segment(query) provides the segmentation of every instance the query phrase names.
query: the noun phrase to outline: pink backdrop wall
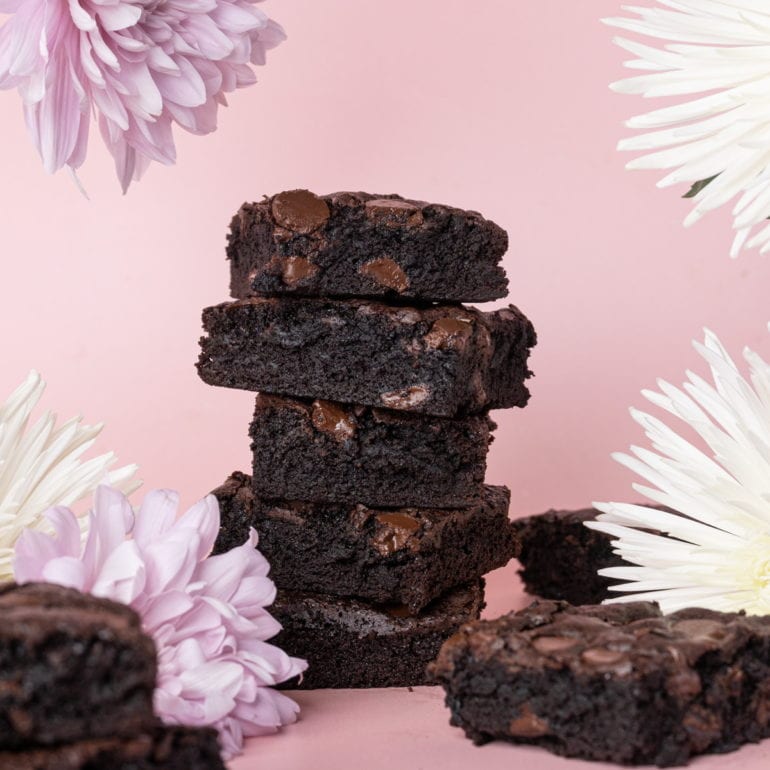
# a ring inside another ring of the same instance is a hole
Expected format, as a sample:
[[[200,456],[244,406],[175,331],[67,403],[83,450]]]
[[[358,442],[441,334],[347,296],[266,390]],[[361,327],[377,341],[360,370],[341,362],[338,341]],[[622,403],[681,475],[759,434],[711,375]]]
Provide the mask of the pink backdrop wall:
[[[489,480],[511,485],[516,514],[629,496],[630,475],[610,460],[609,453],[643,437],[626,412],[658,375],[679,380],[685,369],[699,364],[689,342],[707,323],[737,351],[746,343],[770,355],[766,324],[770,262],[754,253],[729,261],[729,217],[720,212],[687,232],[680,226],[688,206],[674,191],[656,191],[654,175],[626,172],[614,145],[625,132],[621,120],[645,108],[641,100],[613,95],[606,84],[621,75],[622,54],[598,19],[619,11],[619,0],[513,2],[441,0],[290,0],[272,0],[263,7],[286,26],[290,39],[270,56],[257,87],[234,95],[215,135],[203,139],[179,135],[179,166],[154,169],[122,198],[108,158],[96,145],[82,176],[92,200],[83,200],[66,175],[47,177],[27,139],[16,94],[0,93],[2,249],[0,308],[3,348],[0,389],[6,393],[33,366],[50,382],[45,402],[67,417],[74,412],[109,423],[100,444],[141,465],[146,485],[178,487],[189,502],[220,482],[230,470],[247,467],[251,395],[206,387],[195,375],[200,308],[228,298],[224,240],[227,221],[243,200],[301,185],[322,192],[348,188],[395,193],[479,209],[510,231],[511,299],[531,316],[540,334],[530,408],[496,415],[500,427],[490,460]]]

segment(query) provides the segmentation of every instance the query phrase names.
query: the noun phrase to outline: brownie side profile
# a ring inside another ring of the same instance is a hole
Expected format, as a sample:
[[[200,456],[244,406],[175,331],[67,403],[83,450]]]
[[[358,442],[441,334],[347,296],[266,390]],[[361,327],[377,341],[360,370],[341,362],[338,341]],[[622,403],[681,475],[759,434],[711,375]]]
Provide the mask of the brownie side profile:
[[[529,395],[524,381],[530,376],[526,360],[537,339],[531,323],[515,306],[487,313],[461,306],[402,307],[370,301],[256,297],[206,308],[203,312],[204,335],[198,366],[199,375],[208,384],[297,397],[314,398],[450,417],[463,413],[526,405]]]
[[[154,729],[129,738],[108,738],[83,740],[79,742],[42,749],[14,752],[0,752],[0,767],[4,770],[225,770],[225,765],[221,759],[216,730],[208,728],[197,728],[159,725]]]
[[[309,401],[258,394],[250,433],[253,458],[253,487],[260,498],[276,500],[290,499],[314,502],[359,502],[367,506],[384,507],[420,506],[434,508],[464,507],[478,503],[482,493],[490,434],[495,426],[486,414],[474,415],[452,420],[322,401]]]
[[[152,640],[142,630],[138,616],[126,606],[55,585],[29,583],[25,585],[6,584],[0,587],[0,723],[0,750],[18,750],[34,745],[46,745],[94,738],[132,735],[157,723],[151,708],[156,679],[156,651]]]
[[[479,744],[496,738],[538,745],[560,755],[631,765],[654,763],[662,767],[685,764],[694,754],[727,752],[770,735],[770,616],[752,617],[691,608],[663,617],[656,604],[640,603],[574,607],[562,602],[544,601],[498,619],[468,624],[446,642],[430,672],[445,688],[452,724],[463,728],[467,736]]]
[[[279,588],[292,591],[311,591],[355,598],[378,604],[403,604],[413,615],[454,586],[476,579],[508,562],[518,552],[518,543],[507,515],[510,493],[505,487],[484,486],[481,502],[469,508],[446,510],[420,508],[372,509],[360,504],[330,504],[286,501],[270,502],[259,499],[253,492],[250,475],[235,473],[213,493],[220,503],[221,529],[213,553],[222,553],[245,542],[252,526],[259,534],[259,549],[271,564],[271,577]]]
[[[563,600],[575,605],[600,603],[609,596],[608,587],[619,581],[597,575],[599,569],[624,565],[623,560],[613,552],[609,535],[587,528],[583,523],[597,518],[598,511],[590,508],[574,511],[553,510],[514,521],[513,525],[522,545],[518,558],[523,568],[518,572],[528,593],[547,599]]]
[[[284,687],[294,689],[400,687],[422,685],[428,682],[426,667],[436,656],[443,642],[464,624],[479,617],[484,605],[482,580],[453,590],[434,602],[418,616],[411,616],[407,608],[397,605],[384,607],[320,594],[280,591],[270,611],[284,628],[272,641],[291,655],[307,659],[309,666],[301,681],[293,680]]]
[[[475,212],[388,195],[346,192],[320,196],[306,190],[290,190],[256,203],[245,203],[232,220],[227,251],[231,269],[231,295],[237,299],[257,294],[290,294],[338,297],[382,297],[426,301],[485,302],[506,296],[508,279],[499,263],[509,244],[505,230]]]

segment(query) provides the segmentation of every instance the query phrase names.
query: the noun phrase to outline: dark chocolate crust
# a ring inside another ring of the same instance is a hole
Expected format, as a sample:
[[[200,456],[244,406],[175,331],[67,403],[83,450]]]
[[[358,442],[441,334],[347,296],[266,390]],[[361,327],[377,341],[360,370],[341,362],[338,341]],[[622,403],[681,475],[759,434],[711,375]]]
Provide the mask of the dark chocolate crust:
[[[356,601],[317,594],[280,591],[270,611],[284,628],[271,642],[279,646],[289,654],[307,659],[309,666],[301,682],[291,681],[286,687],[301,689],[393,687],[417,686],[428,683],[426,667],[438,652],[443,642],[465,623],[478,618],[483,608],[483,580],[457,588],[440,598],[417,616],[411,616],[405,608],[397,606],[385,608]]]
[[[231,266],[231,295],[237,299],[257,294],[290,294],[338,297],[383,297],[427,301],[485,302],[506,296],[508,279],[499,263],[509,244],[506,232],[476,212],[406,199],[400,196],[345,192],[319,196],[305,190],[287,191],[257,203],[245,203],[232,220],[227,251]]]
[[[608,587],[619,581],[597,575],[599,569],[624,565],[623,559],[613,553],[610,536],[584,526],[584,522],[596,519],[599,511],[589,508],[575,511],[550,511],[514,521],[513,525],[521,542],[521,551],[518,557],[523,569],[518,571],[528,593],[547,599],[563,600],[575,605],[600,603],[610,595]]]
[[[253,460],[253,487],[263,499],[323,502],[355,502],[377,507],[422,506],[432,508],[466,507],[477,503],[482,495],[490,433],[496,427],[486,415],[474,415],[458,419],[430,418],[408,413],[323,402],[315,402],[258,394],[250,431]]]
[[[138,616],[126,606],[58,586],[31,583],[21,586],[6,584],[0,587],[0,722],[0,750],[18,750],[34,745],[47,745],[95,738],[133,735],[157,723],[151,708],[156,679],[156,654],[153,642],[142,630]]]
[[[526,360],[537,339],[531,323],[515,306],[487,313],[462,306],[398,307],[371,301],[256,297],[210,307],[203,311],[203,325],[207,335],[202,338],[198,370],[202,379],[209,384],[283,395],[321,399],[451,417],[463,413],[477,413],[487,409],[525,406],[530,395],[523,382],[530,376]]]
[[[236,472],[214,492],[220,502],[221,528],[213,553],[224,552],[246,541],[251,526],[259,533],[259,549],[271,564],[271,577],[282,590],[313,591],[344,597],[352,597],[379,604],[405,604],[414,615],[453,586],[476,579],[492,570],[505,565],[519,550],[507,513],[510,493],[505,487],[485,486],[480,504],[465,509],[441,510],[420,508],[372,509],[359,504],[326,504],[284,501],[268,502],[255,497],[249,476]]]
[[[216,731],[208,728],[193,728],[177,726],[158,726],[153,730],[128,738],[109,738],[85,740],[75,743],[43,749],[14,752],[0,752],[0,767],[4,770],[226,770],[221,758]]]
[[[573,607],[565,603],[544,601],[498,619],[469,624],[445,643],[430,673],[445,687],[453,724],[461,727],[478,744],[496,738],[539,745],[557,754],[632,765],[654,763],[660,766],[682,765],[694,754],[727,752],[770,735],[770,617],[752,617],[695,609],[685,610],[663,617],[655,604],[643,603]]]

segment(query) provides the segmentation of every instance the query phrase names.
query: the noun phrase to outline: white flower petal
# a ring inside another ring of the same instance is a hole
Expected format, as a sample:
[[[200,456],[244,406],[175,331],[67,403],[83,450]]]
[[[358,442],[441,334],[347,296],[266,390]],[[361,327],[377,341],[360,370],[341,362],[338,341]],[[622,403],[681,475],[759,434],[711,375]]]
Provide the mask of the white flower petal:
[[[646,153],[627,164],[629,168],[673,169],[658,185],[689,184],[716,177],[697,194],[694,209],[685,219],[686,227],[738,196],[735,217],[736,235],[730,253],[735,257],[744,247],[770,250],[770,231],[764,223],[770,215],[770,197],[760,196],[753,191],[770,167],[770,10],[766,3],[752,0],[657,0],[655,7],[625,7],[628,17],[605,19],[605,23],[633,34],[667,42],[650,45],[628,38],[616,38],[615,43],[636,57],[625,66],[644,73],[611,84],[616,92],[671,99],[675,102],[628,120],[628,126],[645,132],[619,142],[618,149]],[[763,230],[753,238],[749,235],[755,227]]]
[[[611,589],[622,594],[611,601],[654,600],[667,612],[689,606],[703,606],[718,610],[770,614],[770,366],[750,350],[743,351],[751,377],[747,380],[716,336],[706,329],[703,342],[694,346],[710,367],[713,384],[689,371],[682,389],[659,380],[660,392],[644,391],[645,398],[693,430],[705,449],[696,447],[659,419],[632,409],[632,413],[652,441],[652,449],[632,447],[632,455],[620,454],[615,458],[650,483],[633,487],[656,503],[672,508],[674,513],[639,505],[616,503],[597,504],[598,519],[585,525],[612,536],[614,550],[628,565],[600,571],[605,576],[628,581]]]

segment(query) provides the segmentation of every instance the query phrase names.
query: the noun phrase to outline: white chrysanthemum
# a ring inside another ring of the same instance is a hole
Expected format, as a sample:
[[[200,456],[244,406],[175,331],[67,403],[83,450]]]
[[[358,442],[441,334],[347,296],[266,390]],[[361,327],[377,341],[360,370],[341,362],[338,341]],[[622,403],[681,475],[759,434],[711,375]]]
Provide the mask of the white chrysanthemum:
[[[626,125],[644,132],[621,142],[617,148],[647,153],[627,164],[630,169],[673,169],[659,183],[660,188],[679,183],[693,184],[690,194],[696,205],[684,222],[689,225],[740,195],[733,211],[736,234],[731,253],[735,257],[744,244],[770,252],[770,144],[770,4],[765,0],[657,0],[657,7],[625,7],[636,17],[605,19],[608,24],[636,34],[670,42],[658,48],[623,38],[614,41],[637,58],[625,64],[644,73],[612,84],[614,91],[651,97],[678,97],[678,102],[633,118]]]
[[[613,536],[616,553],[634,565],[601,570],[601,574],[628,582],[614,589],[628,594],[609,601],[656,600],[666,613],[694,605],[724,611],[744,610],[753,614],[770,614],[770,366],[748,348],[743,352],[751,374],[747,381],[714,334],[706,330],[704,344],[693,343],[712,370],[713,385],[690,371],[682,389],[658,380],[660,392],[642,391],[649,401],[685,423],[701,439],[702,449],[653,416],[632,409],[632,416],[644,429],[653,449],[631,447],[631,455],[619,454],[614,458],[646,480],[650,485],[634,484],[634,489],[659,505],[668,507],[679,513],[620,503],[596,504],[602,515],[587,525]]]
[[[55,505],[69,506],[92,493],[99,484],[106,482],[128,493],[140,485],[133,478],[138,466],[131,465],[109,472],[117,457],[111,452],[83,461],[82,457],[94,443],[103,426],[81,425],[81,418],[72,418],[57,428],[55,414],[47,412],[30,426],[30,414],[39,401],[45,386],[39,374],[33,371],[0,408],[0,580],[11,579],[13,548],[24,528],[51,529],[43,517],[45,511]]]

